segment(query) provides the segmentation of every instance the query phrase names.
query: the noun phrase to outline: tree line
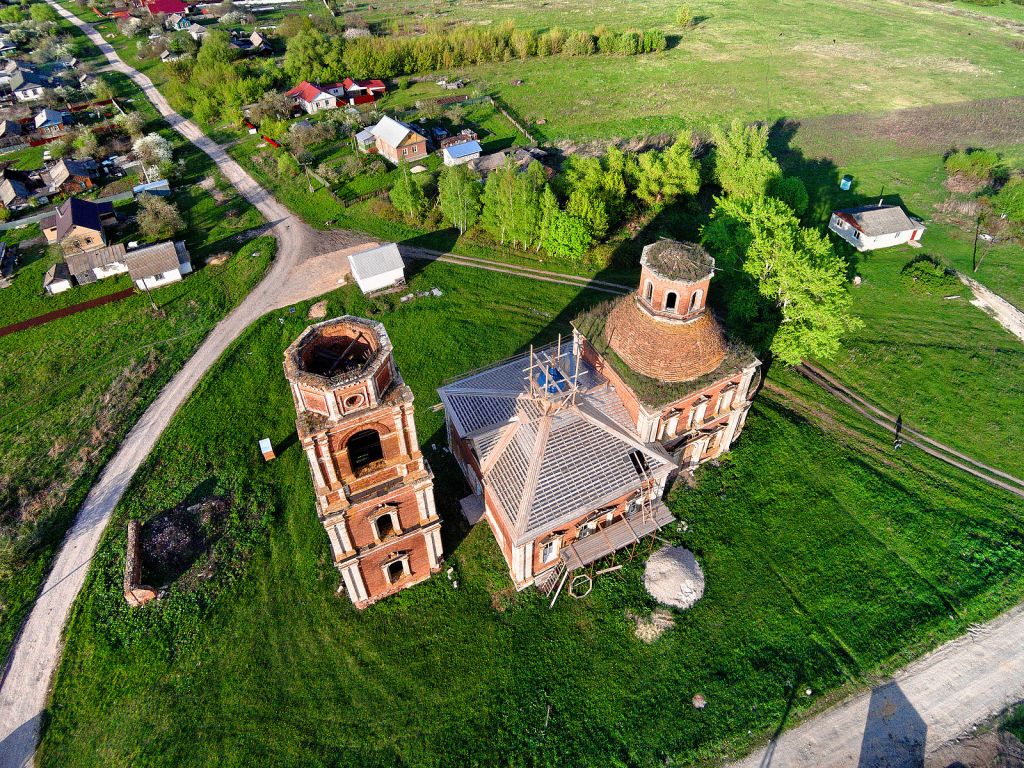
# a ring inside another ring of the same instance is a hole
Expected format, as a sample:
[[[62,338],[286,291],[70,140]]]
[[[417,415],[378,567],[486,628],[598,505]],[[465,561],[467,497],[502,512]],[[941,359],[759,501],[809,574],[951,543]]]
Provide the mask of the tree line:
[[[297,32],[288,40],[285,58],[285,70],[292,78],[319,81],[335,80],[344,76],[385,78],[492,62],[548,56],[586,56],[600,54],[629,56],[665,50],[668,40],[662,31],[633,29],[617,32],[601,28],[593,32],[564,30],[557,27],[544,31],[517,28],[512,21],[492,27],[461,26],[453,29],[412,36],[363,36],[346,39],[340,30],[310,26]]]
[[[728,129],[712,129],[713,151],[702,161],[695,156],[692,136],[683,133],[667,148],[634,155],[611,145],[601,158],[570,156],[560,174],[550,179],[536,160],[522,170],[510,159],[482,182],[478,174],[465,165],[444,168],[437,182],[436,203],[443,220],[463,233],[476,227],[504,246],[521,250],[544,251],[555,257],[580,261],[621,222],[640,214],[650,214],[671,203],[693,200],[705,180],[719,189],[708,223],[701,230],[701,240],[716,259],[716,296],[730,329],[761,353],[769,352],[785,364],[794,365],[809,357],[828,359],[838,351],[842,335],[862,325],[852,314],[852,297],[847,287],[847,266],[827,234],[800,222],[809,202],[806,188],[798,178],[786,176],[768,150],[767,126],[746,126],[736,120]],[[395,208],[412,220],[419,220],[433,204],[428,194],[404,163],[389,197]]]

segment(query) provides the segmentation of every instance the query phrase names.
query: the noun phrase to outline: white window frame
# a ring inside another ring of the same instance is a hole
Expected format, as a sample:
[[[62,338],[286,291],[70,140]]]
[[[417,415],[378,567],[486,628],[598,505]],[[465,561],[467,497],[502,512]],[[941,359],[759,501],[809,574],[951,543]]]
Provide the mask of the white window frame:
[[[403,532],[400,522],[398,506],[392,505],[382,505],[375,510],[369,518],[374,539],[378,545],[389,537],[382,537],[378,525],[378,521],[385,517],[390,517],[392,524],[392,533],[388,536],[400,536]]]
[[[385,579],[389,585],[394,585],[400,582],[404,578],[411,576],[412,572],[409,563],[409,553],[401,553],[381,563],[381,568]],[[402,563],[403,575],[396,580],[392,578],[390,568],[396,563]]]

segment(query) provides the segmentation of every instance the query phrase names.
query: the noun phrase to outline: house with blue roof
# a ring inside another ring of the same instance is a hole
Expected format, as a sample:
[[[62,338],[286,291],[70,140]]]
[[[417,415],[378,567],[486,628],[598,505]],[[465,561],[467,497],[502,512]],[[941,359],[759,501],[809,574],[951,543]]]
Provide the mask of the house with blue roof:
[[[442,149],[443,163],[447,166],[453,166],[470,162],[477,159],[481,156],[482,149],[478,141],[474,141],[476,140],[453,145]]]

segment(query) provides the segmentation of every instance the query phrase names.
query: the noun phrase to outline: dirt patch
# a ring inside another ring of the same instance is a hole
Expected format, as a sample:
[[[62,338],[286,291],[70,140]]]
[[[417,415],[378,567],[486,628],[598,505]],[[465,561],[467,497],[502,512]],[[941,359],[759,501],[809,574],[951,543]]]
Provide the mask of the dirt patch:
[[[326,300],[322,300],[313,304],[310,308],[308,314],[308,319],[322,319],[326,317],[327,313],[327,304]]]
[[[962,173],[958,173],[948,177],[944,182],[944,187],[949,191],[956,194],[972,194],[983,188],[987,184],[986,180],[972,177]]]
[[[790,122],[775,127],[775,131],[785,133],[796,131],[796,144],[842,164],[842,157],[838,156],[844,146],[859,142],[893,142],[903,149],[924,152],[943,152],[955,147],[978,146],[997,146],[1024,143],[1024,97],[988,99],[895,110],[889,112],[836,115]]]
[[[208,266],[219,266],[227,262],[231,255],[231,253],[225,251],[208,258],[205,263]]]
[[[230,504],[226,498],[212,498],[190,506],[180,505],[149,520],[143,525],[140,541],[143,575],[146,581],[159,588],[165,588],[175,581],[186,590],[193,588],[213,574],[213,563],[206,555],[214,542],[222,535]]]
[[[626,612],[627,618],[635,623],[635,634],[638,639],[649,644],[655,641],[666,631],[675,625],[675,620],[670,611],[663,609],[655,609],[649,617],[644,617],[631,611]]]
[[[580,142],[565,140],[558,142],[555,146],[563,156],[576,155],[587,157],[598,157],[605,155],[608,145],[613,144],[625,152],[636,153],[643,152],[653,149],[662,149],[674,142],[675,136],[671,134],[657,134],[657,135],[627,139],[614,139]]]
[[[215,201],[218,205],[224,204],[228,199],[228,195],[218,189],[216,182],[212,177],[206,177],[198,183],[198,186],[212,196]]]
[[[1024,745],[1012,734],[1001,731],[990,731],[956,743],[944,745],[927,757],[924,763],[924,768],[950,768],[955,765],[973,768],[1024,768]]]

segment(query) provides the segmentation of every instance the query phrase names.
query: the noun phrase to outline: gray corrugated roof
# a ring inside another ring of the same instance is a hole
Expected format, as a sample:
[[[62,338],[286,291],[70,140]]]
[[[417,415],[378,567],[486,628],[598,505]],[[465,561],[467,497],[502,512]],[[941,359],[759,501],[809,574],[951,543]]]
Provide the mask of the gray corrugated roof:
[[[77,276],[97,268],[109,266],[116,263],[124,263],[126,250],[124,244],[118,243],[111,246],[84,251],[77,251],[65,254],[65,260],[71,272]]]
[[[482,467],[484,483],[492,489],[519,542],[637,489],[642,482],[629,455],[638,451],[646,458],[651,476],[666,475],[674,464],[662,448],[641,443],[622,404],[606,382],[581,360],[576,398],[536,399],[527,384],[530,356],[524,355],[442,387],[439,392],[456,433],[471,441]],[[576,360],[564,350],[560,368],[568,377],[576,368]],[[538,351],[535,359],[551,360],[552,349]]]
[[[182,263],[182,255],[183,251],[187,261],[187,253],[184,249],[184,244],[166,241],[135,250],[127,253],[125,259],[130,277],[134,280],[144,279],[165,273],[179,268]]]
[[[397,244],[389,243],[379,247],[348,256],[354,277],[357,281],[366,279],[404,268],[404,263]]]
[[[870,205],[836,211],[850,217],[856,222],[856,226],[867,236],[876,236],[898,233],[920,228],[921,224],[913,222],[900,205]]]

